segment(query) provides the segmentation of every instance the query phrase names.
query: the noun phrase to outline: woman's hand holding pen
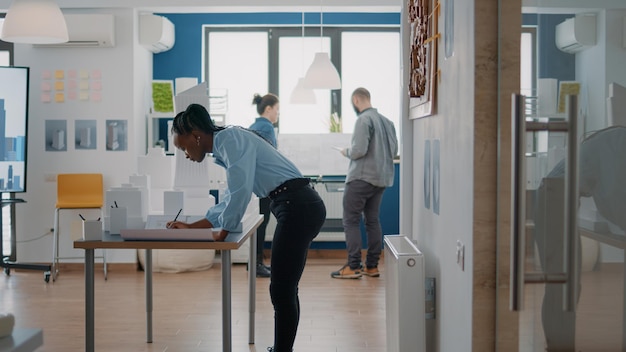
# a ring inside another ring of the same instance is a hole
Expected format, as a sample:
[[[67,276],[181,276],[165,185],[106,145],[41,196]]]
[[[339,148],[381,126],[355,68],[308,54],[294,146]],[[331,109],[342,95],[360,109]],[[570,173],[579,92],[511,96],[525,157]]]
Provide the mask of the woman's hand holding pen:
[[[191,228],[190,225],[184,222],[178,221],[173,221],[175,220],[167,222],[166,227],[169,229],[182,229]]]

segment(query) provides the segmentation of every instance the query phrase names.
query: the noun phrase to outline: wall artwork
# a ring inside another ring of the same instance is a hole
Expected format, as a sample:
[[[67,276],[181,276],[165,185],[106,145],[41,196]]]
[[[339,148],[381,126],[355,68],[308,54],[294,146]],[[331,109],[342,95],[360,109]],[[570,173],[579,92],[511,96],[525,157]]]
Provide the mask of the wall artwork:
[[[447,59],[451,58],[454,54],[454,0],[446,0],[444,4],[444,15],[445,21],[444,40],[444,44],[445,58]]]
[[[434,214],[439,215],[440,211],[440,139],[434,139],[432,140],[425,140],[424,145],[423,193],[424,197],[424,205],[426,209],[432,209]]]
[[[574,95],[578,96],[580,93],[581,86],[580,82],[572,81],[561,81],[559,84],[559,97],[557,113],[566,113],[566,99],[568,95]]]
[[[437,46],[440,35],[438,31],[438,21],[440,4],[438,0],[408,0],[408,20],[410,28],[410,70],[409,74],[410,118],[417,118],[429,116],[435,114],[435,101],[437,70]]]
[[[431,205],[431,159],[430,140],[426,140],[424,147],[424,172],[423,179],[424,183],[423,187],[424,197],[424,205],[426,209],[430,209]]]
[[[432,194],[433,212],[439,216],[440,210],[440,139],[434,139],[432,147]]]
[[[75,150],[93,150],[97,149],[97,120],[75,120]]]
[[[54,152],[61,151],[67,151],[67,120],[45,120],[45,150]]]
[[[126,120],[106,120],[105,127],[106,125],[106,151],[126,151],[128,147],[128,124]]]
[[[152,92],[153,108],[153,112],[160,113],[174,113],[174,89],[172,80],[153,80],[152,83]]]
[[[97,102],[102,101],[102,74],[100,69],[71,69],[65,70],[61,69],[51,70],[46,69],[42,71],[40,84],[41,100],[42,103],[66,103],[70,101]]]

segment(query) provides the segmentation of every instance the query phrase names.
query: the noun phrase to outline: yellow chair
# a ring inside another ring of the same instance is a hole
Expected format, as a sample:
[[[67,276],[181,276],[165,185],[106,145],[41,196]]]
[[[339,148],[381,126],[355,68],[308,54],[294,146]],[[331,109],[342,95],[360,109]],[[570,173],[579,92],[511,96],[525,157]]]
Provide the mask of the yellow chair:
[[[58,269],[59,259],[74,259],[83,257],[59,257],[59,214],[62,209],[100,209],[101,219],[103,219],[103,201],[104,197],[103,180],[102,174],[81,173],[83,174],[57,174],[57,198],[53,232],[54,236],[53,243],[54,248],[52,268],[52,277],[54,282],[58,273]],[[103,258],[104,273],[105,281],[107,277],[106,253],[103,248],[103,254],[97,258]]]

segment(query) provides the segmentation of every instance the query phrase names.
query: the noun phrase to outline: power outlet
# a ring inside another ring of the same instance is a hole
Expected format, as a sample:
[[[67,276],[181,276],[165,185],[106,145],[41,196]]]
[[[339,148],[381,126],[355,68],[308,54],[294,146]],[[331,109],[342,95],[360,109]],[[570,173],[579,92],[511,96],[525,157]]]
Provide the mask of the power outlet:
[[[456,260],[462,271],[464,271],[464,253],[465,247],[463,243],[459,240],[457,240],[456,245],[457,243],[456,250]]]
[[[56,182],[57,179],[56,174],[44,174],[44,181],[47,182]]]

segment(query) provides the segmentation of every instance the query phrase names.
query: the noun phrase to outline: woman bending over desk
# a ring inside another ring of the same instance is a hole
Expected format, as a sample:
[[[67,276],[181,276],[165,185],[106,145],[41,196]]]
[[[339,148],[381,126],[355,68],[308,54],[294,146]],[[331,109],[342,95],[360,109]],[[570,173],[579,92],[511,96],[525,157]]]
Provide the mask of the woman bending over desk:
[[[308,249],[313,239],[317,236],[326,216],[326,208],[318,194],[294,164],[258,135],[247,129],[235,126],[221,127],[214,125],[207,110],[202,105],[192,104],[174,118],[172,129],[175,146],[186,154],[187,159],[201,163],[208,154],[212,154],[216,163],[226,169],[227,189],[217,204],[207,211],[205,218],[193,223],[174,221],[167,224],[171,228],[223,228],[213,239],[223,241],[229,232],[237,228],[241,221],[253,192],[260,198],[267,197],[271,199],[270,208],[277,221],[271,249],[271,261],[270,294],[275,313],[274,344],[269,350],[276,352],[291,352],[293,346],[299,321],[298,285],[305,266]]]

